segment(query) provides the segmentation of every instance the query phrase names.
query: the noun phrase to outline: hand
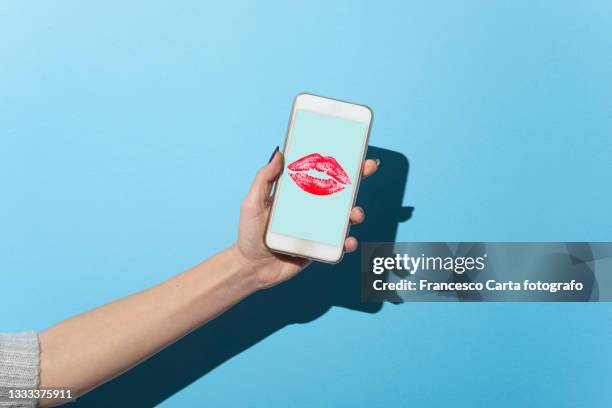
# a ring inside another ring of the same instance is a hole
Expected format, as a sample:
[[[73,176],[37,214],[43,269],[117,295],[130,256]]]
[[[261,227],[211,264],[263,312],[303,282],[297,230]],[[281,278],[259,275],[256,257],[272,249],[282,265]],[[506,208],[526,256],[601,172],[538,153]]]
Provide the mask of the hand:
[[[258,288],[268,288],[293,277],[311,262],[307,259],[272,252],[264,245],[264,235],[271,208],[271,199],[270,195],[273,184],[281,174],[284,164],[284,158],[277,148],[268,164],[259,170],[248,194],[241,205],[238,240],[233,249],[242,262],[246,263],[257,275],[256,279]],[[375,173],[378,167],[378,162],[374,160],[365,160],[362,170],[364,178]],[[354,207],[350,214],[350,220],[352,224],[360,224],[365,218],[365,214],[362,208]],[[344,243],[345,252],[350,253],[357,249],[358,243],[355,237],[349,236]]]

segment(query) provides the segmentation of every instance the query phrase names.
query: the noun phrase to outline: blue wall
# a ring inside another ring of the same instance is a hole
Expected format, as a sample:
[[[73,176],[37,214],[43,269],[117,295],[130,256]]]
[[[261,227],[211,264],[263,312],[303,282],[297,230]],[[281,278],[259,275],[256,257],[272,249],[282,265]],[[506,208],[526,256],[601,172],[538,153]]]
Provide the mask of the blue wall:
[[[370,144],[403,153],[411,163],[403,204],[414,207],[413,217],[398,228],[399,241],[612,241],[612,190],[612,3],[606,2],[520,1],[358,2],[149,2],[2,2],[0,14],[0,330],[40,330],[64,318],[159,282],[230,244],[235,239],[239,206],[253,175],[283,138],[292,99],[300,90],[369,104],[376,113]],[[502,406],[607,407],[611,406],[611,304],[419,304],[386,305],[375,314],[334,306],[302,324],[284,324],[253,336],[253,342],[224,356],[208,356],[195,337],[186,339],[181,348],[218,361],[207,371],[167,354],[130,377],[141,396],[155,388],[154,371],[165,371],[163,392],[141,404],[162,402],[166,406],[367,406]],[[257,331],[259,325],[230,326],[209,341],[219,343]],[[81,406],[95,406],[118,389],[112,383],[80,401]],[[224,178],[218,169],[232,169]]]

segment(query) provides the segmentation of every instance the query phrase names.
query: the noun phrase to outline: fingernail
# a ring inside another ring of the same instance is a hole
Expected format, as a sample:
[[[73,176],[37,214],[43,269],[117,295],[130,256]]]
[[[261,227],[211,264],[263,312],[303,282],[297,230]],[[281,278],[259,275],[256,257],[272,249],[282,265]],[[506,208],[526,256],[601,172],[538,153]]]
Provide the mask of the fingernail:
[[[278,147],[277,145],[273,152],[268,162],[268,164],[271,162],[274,157],[276,153],[279,149],[279,145]]]
[[[378,167],[379,165],[380,167],[380,163],[381,163],[380,159],[376,158],[375,161]]]
[[[365,219],[365,211],[360,207],[355,207],[360,211],[362,219],[363,222]]]

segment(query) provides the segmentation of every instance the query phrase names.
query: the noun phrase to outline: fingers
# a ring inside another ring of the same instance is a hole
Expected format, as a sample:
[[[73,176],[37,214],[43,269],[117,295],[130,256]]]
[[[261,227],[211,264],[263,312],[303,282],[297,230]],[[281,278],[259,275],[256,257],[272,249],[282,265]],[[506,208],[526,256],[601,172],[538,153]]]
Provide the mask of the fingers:
[[[369,159],[364,162],[363,170],[362,170],[364,178],[372,175],[377,171],[380,164],[380,160],[378,159]]]
[[[247,196],[245,202],[252,206],[261,205],[266,203],[270,195],[274,183],[281,174],[283,166],[283,156],[279,151],[277,146],[272,156],[269,163],[258,171]]]
[[[363,178],[373,175],[378,169],[380,163],[380,159],[369,159],[364,162],[363,171]],[[365,218],[365,213],[363,209],[359,207],[355,207],[351,210],[350,217],[350,222],[355,225],[363,222]],[[349,236],[345,241],[344,246],[345,252],[348,253],[354,252],[358,246],[358,242],[355,237]]]
[[[358,246],[358,242],[356,238],[351,236],[349,236],[345,241],[344,246],[345,252],[348,253],[354,252],[357,248]]]
[[[350,221],[353,225],[362,223],[363,222],[365,218],[365,214],[364,210],[360,207],[355,207],[351,210],[350,215]]]

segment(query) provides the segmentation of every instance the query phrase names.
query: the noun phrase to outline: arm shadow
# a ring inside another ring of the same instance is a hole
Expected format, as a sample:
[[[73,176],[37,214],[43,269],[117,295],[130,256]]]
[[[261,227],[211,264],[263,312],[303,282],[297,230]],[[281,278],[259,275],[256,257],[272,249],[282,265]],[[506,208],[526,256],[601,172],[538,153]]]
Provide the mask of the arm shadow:
[[[276,287],[254,294],[220,316],[152,357],[131,370],[87,394],[75,402],[77,407],[114,407],[120,400],[122,405],[134,408],[155,406],[233,357],[290,324],[310,322],[322,316],[334,305],[365,313],[375,313],[382,309],[382,303],[361,302],[360,259],[359,251],[346,256],[339,265],[313,264],[295,278]],[[379,158],[381,162],[378,174],[363,181],[358,194],[357,204],[366,210],[366,218],[363,224],[352,228],[351,233],[362,242],[395,242],[399,224],[412,217],[413,207],[401,207],[409,169],[408,159],[402,154],[390,150],[369,146],[367,158]]]

